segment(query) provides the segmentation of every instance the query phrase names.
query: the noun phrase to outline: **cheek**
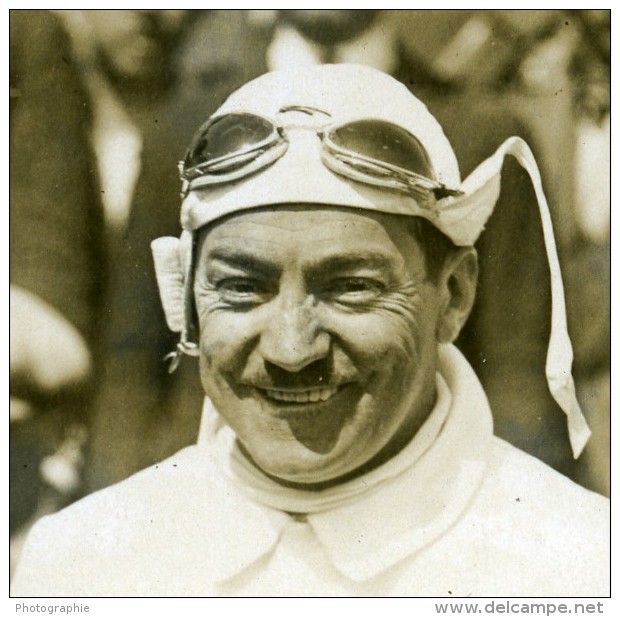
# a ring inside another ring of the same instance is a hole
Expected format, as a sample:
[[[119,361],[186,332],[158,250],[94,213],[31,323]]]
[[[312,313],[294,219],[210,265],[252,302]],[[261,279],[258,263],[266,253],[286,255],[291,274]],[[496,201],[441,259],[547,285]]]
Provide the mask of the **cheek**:
[[[378,301],[372,309],[362,313],[343,316],[335,320],[334,329],[343,345],[358,357],[362,357],[376,364],[377,368],[386,369],[404,363],[419,362],[428,344],[435,342],[436,319],[433,307],[432,298],[417,294],[393,294]]]
[[[210,378],[219,371],[234,371],[238,365],[244,351],[252,337],[252,330],[250,321],[245,314],[232,312],[223,309],[217,293],[201,291],[201,293],[196,295],[196,305],[198,317],[200,337],[200,360],[201,372],[211,373]]]
[[[200,343],[200,361],[201,371],[210,373],[212,377],[221,372],[232,373],[238,369],[245,345],[245,340],[238,327],[223,322],[228,320],[213,319],[201,326]]]
[[[221,388],[226,387],[235,388],[234,384],[247,370],[260,372],[261,354],[257,353],[266,318],[262,310],[233,311],[228,307],[222,309],[216,302],[210,306],[202,308],[199,320],[200,326],[200,362],[203,385],[209,384]]]

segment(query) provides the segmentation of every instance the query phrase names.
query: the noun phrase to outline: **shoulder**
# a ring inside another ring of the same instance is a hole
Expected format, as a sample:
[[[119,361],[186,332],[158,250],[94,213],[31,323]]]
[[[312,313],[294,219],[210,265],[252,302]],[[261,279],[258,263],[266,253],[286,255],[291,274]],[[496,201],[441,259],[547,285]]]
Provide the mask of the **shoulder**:
[[[213,494],[219,490],[199,448],[190,447],[118,484],[95,493],[53,515],[41,519],[33,528],[29,536],[16,571],[12,594],[28,596],[141,595],[141,576],[153,580],[181,569],[188,545],[192,545],[192,534],[201,535],[208,530],[216,508],[212,505],[222,501]]]
[[[609,500],[578,485],[538,460],[498,438],[494,438],[489,463],[488,471],[472,511],[473,516],[470,520],[493,548],[509,558],[516,567],[520,564],[527,564],[529,578],[545,581],[545,588],[557,588],[579,591],[584,595],[596,595],[609,588],[610,536],[610,508]]]
[[[193,446],[184,449],[172,456],[133,475],[125,480],[87,496],[58,513],[44,519],[46,523],[57,526],[70,524],[85,528],[96,524],[99,529],[108,520],[128,520],[148,516],[174,504],[177,496],[197,495],[196,482],[209,482],[210,473],[200,450]],[[95,523],[94,515],[98,515]]]
[[[530,507],[539,507],[544,510],[545,517],[553,518],[558,511],[562,512],[562,518],[568,523],[578,523],[597,532],[601,531],[599,523],[609,520],[609,500],[603,496],[582,487],[536,458],[496,437],[493,441],[487,482],[492,483],[496,494],[505,498],[513,498],[520,503],[529,502]]]

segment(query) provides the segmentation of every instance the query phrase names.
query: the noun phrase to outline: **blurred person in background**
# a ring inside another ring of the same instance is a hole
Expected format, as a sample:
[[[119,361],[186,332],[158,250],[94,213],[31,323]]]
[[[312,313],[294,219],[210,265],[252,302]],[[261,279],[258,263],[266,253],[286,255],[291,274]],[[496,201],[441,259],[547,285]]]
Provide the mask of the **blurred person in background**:
[[[66,32],[57,18],[48,11],[15,11],[10,12],[10,414],[10,524],[12,565],[18,554],[22,536],[36,518],[69,503],[81,490],[81,450],[86,434],[94,374],[97,368],[102,304],[106,287],[106,257],[103,219],[95,159],[90,146],[91,116],[88,96],[82,85]]]
[[[185,11],[93,11],[89,16],[96,28],[89,28],[81,11],[12,10],[10,16],[10,73],[11,79],[10,142],[11,369],[10,492],[11,566],[18,560],[23,535],[39,516],[64,506],[82,493],[83,448],[89,436],[93,392],[100,374],[99,349],[110,260],[117,247],[139,163],[138,125],[146,124],[167,90],[166,62],[184,16]],[[93,38],[102,44],[93,48]]]
[[[171,64],[172,55],[194,17],[202,13],[179,10],[64,10],[56,12],[66,26],[72,38],[76,61],[89,95],[93,112],[92,139],[102,186],[101,194],[106,218],[106,224],[113,255],[118,251],[118,245],[127,220],[136,180],[140,170],[143,133],[156,122],[162,105],[173,84]]]
[[[610,150],[609,127],[610,91],[610,10],[499,10],[472,13],[455,38],[475,42],[460,62],[438,62],[442,70],[456,70],[463,85],[497,91],[530,129],[538,151],[551,204],[566,289],[568,319],[575,346],[575,372],[578,393],[593,430],[593,436],[581,462],[570,470],[569,475],[589,487],[609,496],[610,452],[610,256],[609,233],[610,199]]]
[[[175,214],[178,197],[178,185],[175,168],[190,136],[203,114],[215,109],[234,88],[267,70],[264,58],[270,31],[260,22],[251,22],[247,11],[189,11],[175,22],[179,30],[159,65],[161,89],[158,96],[146,97],[144,105],[130,116],[134,126],[132,174],[117,195],[124,200],[117,225],[120,230],[111,278],[111,292],[104,345],[106,359],[93,415],[92,433],[86,469],[88,490],[108,485],[145,466],[166,452],[173,451],[195,439],[200,403],[200,388],[197,377],[186,364],[181,370],[185,377],[169,376],[163,357],[171,337],[160,326],[163,318],[152,276],[152,262],[148,247],[151,239],[178,229],[178,220]],[[118,45],[103,40],[111,29],[100,22],[114,22],[108,11],[88,12],[83,16],[96,34],[97,56],[109,56],[103,65],[118,75],[106,82],[114,94],[113,84],[137,84],[133,68],[115,57]],[[111,180],[125,172],[108,137],[117,123],[110,121],[101,123],[101,152]],[[120,11],[120,16],[135,28],[161,17],[159,12]],[[129,150],[119,138],[117,147],[125,152]],[[132,110],[131,96],[125,109]]]
[[[467,51],[470,58],[489,58],[489,12],[462,11],[286,10],[277,12],[245,11],[208,11],[183,20],[184,34],[170,50],[165,72],[172,80],[161,105],[144,125],[140,173],[133,194],[127,226],[114,273],[107,331],[105,371],[94,412],[94,429],[89,451],[88,482],[92,490],[116,481],[193,441],[197,430],[201,393],[193,361],[183,362],[177,374],[169,375],[163,359],[173,342],[165,332],[147,245],[153,238],[179,231],[175,214],[179,190],[171,161],[179,159],[200,115],[214,109],[234,87],[267,70],[327,62],[352,62],[370,65],[394,75],[422,99],[441,122],[453,144],[464,175],[510,134],[530,135],[531,131],[496,85],[508,77],[504,63],[461,62]],[[539,369],[544,365],[549,326],[550,303],[537,302],[549,273],[538,258],[544,250],[537,216],[529,216],[534,200],[528,181],[516,165],[507,162],[501,208],[497,210],[478,243],[482,280],[488,281],[458,342],[484,383],[493,405],[498,433],[572,477],[577,468],[566,445],[565,429]],[[532,310],[521,312],[530,318],[521,322],[508,307],[515,295]],[[526,393],[532,404],[521,406],[522,415],[514,416],[512,402]],[[496,340],[507,332],[513,335],[512,345],[496,346]],[[513,280],[513,289],[498,295],[499,281]],[[520,260],[497,259],[521,251]],[[115,45],[100,46],[113,56]],[[122,72],[121,63],[106,62]],[[521,240],[512,232],[522,229]]]
[[[577,229],[570,257],[565,260],[569,303],[568,310],[569,323],[575,333],[575,365],[577,382],[582,402],[593,430],[592,444],[586,452],[585,465],[579,469],[579,480],[606,495],[610,494],[611,328],[611,245],[610,219],[611,211],[611,135],[610,131],[611,79],[611,12],[607,10],[580,10],[569,12],[569,17],[577,21],[580,43],[575,49],[569,68],[569,74],[574,85],[575,151],[575,221]]]

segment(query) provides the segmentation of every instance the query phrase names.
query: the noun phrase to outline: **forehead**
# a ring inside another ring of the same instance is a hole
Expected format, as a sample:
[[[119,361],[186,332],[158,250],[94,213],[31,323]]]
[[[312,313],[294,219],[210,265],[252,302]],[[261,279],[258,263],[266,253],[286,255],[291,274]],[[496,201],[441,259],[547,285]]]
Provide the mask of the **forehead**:
[[[352,255],[361,260],[375,261],[382,259],[396,267],[412,260],[420,260],[422,252],[418,242],[409,231],[405,217],[348,208],[300,205],[257,209],[240,213],[208,226],[200,237],[203,258],[225,255],[234,252],[243,252],[263,258],[287,260],[314,262],[318,260],[345,255]]]

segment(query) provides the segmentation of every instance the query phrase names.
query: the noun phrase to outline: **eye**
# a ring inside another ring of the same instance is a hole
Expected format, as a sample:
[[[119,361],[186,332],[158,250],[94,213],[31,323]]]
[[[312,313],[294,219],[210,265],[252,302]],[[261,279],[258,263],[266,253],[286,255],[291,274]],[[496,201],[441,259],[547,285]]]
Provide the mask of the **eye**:
[[[264,284],[258,280],[246,277],[230,277],[217,282],[215,286],[221,300],[229,304],[236,305],[245,305],[258,303],[263,301],[267,293]]]
[[[332,281],[327,285],[326,292],[336,301],[348,304],[364,304],[372,301],[381,295],[385,288],[384,284],[377,280],[363,277],[342,277]]]

